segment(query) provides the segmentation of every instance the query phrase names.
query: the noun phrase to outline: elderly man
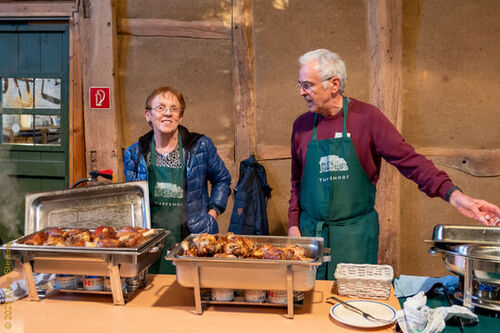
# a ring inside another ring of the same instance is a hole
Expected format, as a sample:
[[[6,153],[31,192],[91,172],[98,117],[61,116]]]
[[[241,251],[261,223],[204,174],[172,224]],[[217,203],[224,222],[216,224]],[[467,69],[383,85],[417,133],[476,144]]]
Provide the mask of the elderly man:
[[[467,196],[455,185],[445,172],[437,169],[432,162],[416,152],[412,146],[405,142],[401,135],[380,110],[373,106],[343,95],[346,78],[345,64],[337,54],[321,48],[307,53],[299,58],[300,66],[298,88],[306,103],[308,111],[297,118],[294,123],[291,141],[292,161],[292,185],[289,212],[289,236],[322,236],[325,240],[325,246],[332,247],[332,260],[326,269],[322,266],[318,271],[317,279],[332,279],[337,263],[377,263],[379,226],[378,215],[374,208],[376,190],[375,186],[379,178],[382,157],[396,167],[406,177],[416,182],[421,190],[431,197],[439,196],[455,207],[460,213],[488,225],[494,224],[500,216],[500,209],[493,204]]]

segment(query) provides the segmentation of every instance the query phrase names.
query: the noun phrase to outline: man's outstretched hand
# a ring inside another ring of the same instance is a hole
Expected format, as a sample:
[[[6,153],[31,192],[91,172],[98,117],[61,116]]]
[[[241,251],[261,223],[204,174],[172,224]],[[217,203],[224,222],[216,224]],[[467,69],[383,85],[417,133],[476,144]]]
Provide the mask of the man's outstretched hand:
[[[483,200],[473,198],[465,194],[458,190],[455,190],[450,197],[449,202],[453,206],[463,215],[478,221],[485,225],[490,226],[497,225],[500,221],[500,208],[493,204]]]

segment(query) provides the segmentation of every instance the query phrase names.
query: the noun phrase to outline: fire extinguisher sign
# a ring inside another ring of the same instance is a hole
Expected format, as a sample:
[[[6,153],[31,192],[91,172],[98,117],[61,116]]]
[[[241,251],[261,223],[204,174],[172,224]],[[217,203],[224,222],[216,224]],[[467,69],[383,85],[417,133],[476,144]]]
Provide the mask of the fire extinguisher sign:
[[[110,109],[110,88],[108,87],[90,87],[90,92],[89,96],[90,100],[90,108],[93,109]]]

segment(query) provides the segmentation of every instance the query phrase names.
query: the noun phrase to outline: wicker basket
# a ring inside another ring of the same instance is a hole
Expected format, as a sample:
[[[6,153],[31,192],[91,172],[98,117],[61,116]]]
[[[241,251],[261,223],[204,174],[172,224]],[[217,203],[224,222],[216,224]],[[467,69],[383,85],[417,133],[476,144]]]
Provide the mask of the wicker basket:
[[[334,274],[337,281],[338,294],[340,295],[354,297],[369,298],[388,299],[390,293],[393,276],[393,267],[388,265],[354,264],[339,263]]]

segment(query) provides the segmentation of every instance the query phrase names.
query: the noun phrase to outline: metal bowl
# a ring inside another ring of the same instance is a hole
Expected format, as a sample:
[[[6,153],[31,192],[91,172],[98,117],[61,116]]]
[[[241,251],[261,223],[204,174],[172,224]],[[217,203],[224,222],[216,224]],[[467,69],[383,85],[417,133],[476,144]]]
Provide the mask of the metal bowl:
[[[435,244],[435,246],[431,248],[431,253],[440,253],[445,263],[448,270],[458,275],[465,276],[465,270],[466,260],[469,260],[472,266],[472,278],[475,278],[494,283],[500,283],[500,247],[468,245],[443,245]]]
[[[429,253],[441,255],[444,262],[448,270],[462,277],[463,281],[462,287],[463,295],[461,292],[464,306],[471,308],[476,306],[493,310],[500,311],[500,303],[498,300],[498,292],[496,288],[500,282],[500,227],[466,226],[442,225],[437,225],[434,227],[432,240],[426,242],[433,243]],[[495,286],[494,290],[481,290],[480,285],[489,286]]]

